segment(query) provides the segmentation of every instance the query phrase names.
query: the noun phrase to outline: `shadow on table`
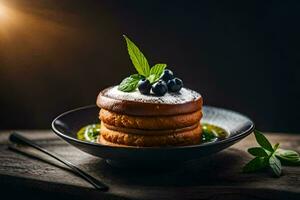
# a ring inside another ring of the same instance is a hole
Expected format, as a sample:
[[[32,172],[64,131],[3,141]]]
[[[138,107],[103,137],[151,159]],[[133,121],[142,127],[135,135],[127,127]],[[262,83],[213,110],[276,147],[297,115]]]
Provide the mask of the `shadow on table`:
[[[172,166],[172,168],[156,169],[146,168],[137,168],[133,169],[112,167],[103,159],[95,157],[87,157],[79,159],[74,163],[94,177],[100,179],[105,183],[127,187],[131,185],[148,186],[197,186],[224,185],[228,186],[246,183],[252,180],[253,181],[268,175],[264,174],[251,175],[245,174],[241,175],[242,168],[246,161],[250,159],[248,154],[244,151],[232,148],[226,150],[213,155],[185,163],[184,165]],[[23,155],[37,160],[42,161],[65,170],[70,171],[67,167],[44,155],[30,148],[22,147]]]
[[[131,185],[154,186],[180,186],[209,185],[226,183],[226,185],[237,180],[241,181],[241,171],[245,161],[245,157],[248,157],[247,153],[243,151],[235,149],[230,149],[211,156],[190,162],[189,162],[182,166],[180,166],[170,169],[157,170],[145,169],[131,169],[115,168],[110,166],[103,160],[98,160],[98,159],[91,163],[90,162],[87,170],[100,177],[105,182],[113,182],[114,184]],[[247,180],[247,174],[244,179]]]

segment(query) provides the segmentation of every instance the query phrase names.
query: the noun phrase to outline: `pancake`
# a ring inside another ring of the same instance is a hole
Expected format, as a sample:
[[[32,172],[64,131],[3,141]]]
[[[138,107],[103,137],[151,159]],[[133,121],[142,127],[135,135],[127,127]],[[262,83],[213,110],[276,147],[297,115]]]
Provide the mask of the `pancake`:
[[[127,145],[122,145],[113,143],[108,141],[104,139],[102,135],[100,135],[97,139],[97,143],[104,145],[112,146],[123,147],[131,147]]]
[[[133,116],[121,114],[110,111],[101,108],[99,115],[100,120],[106,124],[116,127],[121,127],[137,129],[163,130],[166,129],[176,129],[190,126],[199,122],[202,116],[201,110],[196,111],[192,113],[178,115],[166,116],[158,116],[152,117],[146,116]]]
[[[202,116],[202,98],[200,94],[192,90],[183,87],[178,93],[167,92],[164,96],[144,95],[137,90],[130,92],[123,92],[118,90],[118,86],[113,86],[101,91],[98,96],[96,103],[100,107],[99,118],[101,122],[100,136],[96,141],[102,144],[114,146],[139,146],[143,147],[160,146],[177,146],[199,144],[202,132],[200,124],[200,120]]]
[[[102,122],[101,125],[104,125],[107,129],[125,133],[129,134],[142,135],[155,136],[172,134],[176,133],[190,130],[194,129],[198,126],[199,120],[198,123],[194,124],[190,126],[176,129],[160,130],[152,130],[138,129],[119,127],[113,126]]]
[[[176,146],[198,144],[201,138],[201,127],[199,122],[195,129],[180,131],[182,132],[177,132],[173,133],[174,130],[170,131],[170,134],[150,136],[146,135],[131,134],[124,132],[117,131],[108,129],[105,125],[101,125],[101,131],[100,129],[101,135],[99,143],[103,143],[100,141],[104,139],[104,140],[114,144],[120,145],[135,146],[141,146],[145,147],[150,146]]]
[[[114,86],[106,89],[100,92],[97,98],[96,104],[101,108],[107,110],[117,113],[122,114],[136,116],[167,116],[174,115],[187,114],[195,112],[201,110],[202,106],[202,98],[200,94],[192,90],[186,88],[182,88],[179,93],[167,93],[163,96],[145,95],[141,94],[138,90],[131,92],[123,92],[118,90],[118,86]]]

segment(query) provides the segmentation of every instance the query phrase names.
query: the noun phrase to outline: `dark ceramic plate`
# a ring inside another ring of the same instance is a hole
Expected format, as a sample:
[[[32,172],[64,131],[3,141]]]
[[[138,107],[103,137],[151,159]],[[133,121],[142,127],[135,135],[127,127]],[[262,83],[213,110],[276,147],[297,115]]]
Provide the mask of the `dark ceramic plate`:
[[[220,151],[232,145],[250,134],[254,128],[254,124],[250,119],[243,115],[229,110],[206,106],[203,107],[203,117],[201,122],[218,126],[226,130],[230,134],[227,138],[222,140],[209,143],[205,143],[197,145],[174,147],[119,147],[107,146],[95,143],[78,140],[76,136],[77,131],[83,126],[94,123],[99,123],[98,118],[99,108],[93,105],[79,108],[63,113],[53,120],[52,124],[52,128],[55,133],[69,143],[87,153],[105,159],[109,164],[121,167],[123,166],[146,167],[161,167],[176,166],[190,160],[195,160],[200,158]]]

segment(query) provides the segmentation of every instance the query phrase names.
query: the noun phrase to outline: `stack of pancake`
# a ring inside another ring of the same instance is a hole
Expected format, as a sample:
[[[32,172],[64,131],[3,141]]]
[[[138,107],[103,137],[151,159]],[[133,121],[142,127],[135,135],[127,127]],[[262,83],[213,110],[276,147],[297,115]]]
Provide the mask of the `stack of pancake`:
[[[120,91],[114,86],[101,91],[97,98],[97,105],[101,108],[99,115],[101,123],[100,135],[97,141],[102,144],[116,146],[141,146],[145,147],[154,146],[176,146],[196,144],[200,142],[202,130],[201,131],[200,120],[202,116],[202,98],[200,94],[194,91],[184,88],[181,89],[179,93],[168,93],[160,97],[149,95],[144,95],[137,91],[131,92],[124,92]]]

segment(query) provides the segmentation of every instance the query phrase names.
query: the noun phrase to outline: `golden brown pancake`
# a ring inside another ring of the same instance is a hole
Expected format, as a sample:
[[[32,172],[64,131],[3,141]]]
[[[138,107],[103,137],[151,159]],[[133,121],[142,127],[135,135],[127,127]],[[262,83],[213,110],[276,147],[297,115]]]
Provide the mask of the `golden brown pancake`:
[[[118,90],[117,86],[113,86],[106,89],[100,92],[97,98],[96,104],[101,108],[117,113],[136,116],[164,116],[186,114],[195,112],[202,109],[202,98],[200,94],[192,90],[186,88],[182,88],[179,93],[167,93],[163,96],[145,95],[141,94],[138,90],[131,92],[123,92]]]
[[[181,128],[188,127],[199,122],[202,116],[201,110],[196,111],[192,113],[176,115],[168,116],[158,116],[152,117],[146,116],[148,117],[142,116],[133,116],[122,114],[117,113],[103,109],[101,109],[99,115],[100,120],[106,124],[116,127],[121,127],[137,129],[163,130],[166,129],[177,129]]]
[[[131,134],[140,135],[156,136],[163,135],[167,135],[177,133],[194,129],[198,126],[199,122],[199,120],[196,124],[186,127],[175,129],[156,130],[152,130],[148,129],[149,130],[143,129],[136,129],[130,128],[118,127],[106,124],[107,123],[102,122],[101,125],[105,126],[107,129],[120,132]]]
[[[154,146],[168,146],[189,145],[196,144],[200,142],[201,136],[201,128],[200,123],[194,129],[178,132],[173,133],[175,130],[170,131],[170,134],[158,135],[154,136],[150,135],[145,135],[131,134],[124,132],[117,131],[108,129],[105,125],[101,125],[101,135],[99,143],[105,143],[107,141],[114,144],[132,146],[141,146],[145,147]],[[105,140],[104,142],[100,140]]]
[[[202,98],[200,94],[187,88],[183,88],[177,93],[168,92],[164,96],[144,95],[137,90],[130,92],[125,92],[119,91],[117,86],[113,86],[101,91],[97,98],[96,104],[101,108],[99,115],[101,122],[101,135],[97,141],[102,144],[114,146],[143,146],[147,147],[154,146],[173,146],[199,144],[202,132],[200,124],[200,120],[202,116]]]
[[[132,147],[134,146],[122,145],[113,143],[108,141],[104,139],[102,135],[99,135],[98,139],[97,137],[97,143],[110,146],[125,147]]]

